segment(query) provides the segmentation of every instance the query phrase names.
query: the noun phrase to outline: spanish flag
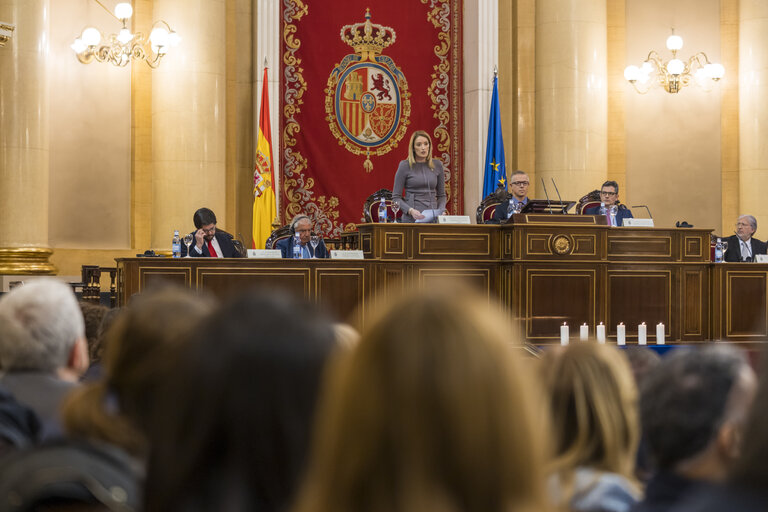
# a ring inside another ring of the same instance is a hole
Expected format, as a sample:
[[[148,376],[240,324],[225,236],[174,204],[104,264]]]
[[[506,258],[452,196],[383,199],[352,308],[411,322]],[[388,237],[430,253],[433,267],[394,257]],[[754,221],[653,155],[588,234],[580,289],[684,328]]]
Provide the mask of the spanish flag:
[[[264,69],[261,103],[259,117],[259,125],[254,176],[253,233],[253,247],[261,249],[265,247],[266,240],[270,236],[272,229],[271,225],[276,216],[276,206],[274,168],[272,157],[271,136],[268,91],[268,73],[266,65]]]

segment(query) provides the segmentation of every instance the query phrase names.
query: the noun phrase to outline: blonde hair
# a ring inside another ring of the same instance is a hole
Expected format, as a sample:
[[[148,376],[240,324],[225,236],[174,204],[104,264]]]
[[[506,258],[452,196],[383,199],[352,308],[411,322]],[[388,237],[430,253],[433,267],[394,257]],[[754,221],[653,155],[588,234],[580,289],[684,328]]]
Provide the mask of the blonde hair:
[[[416,130],[411,136],[408,147],[408,158],[409,166],[411,169],[416,162],[415,155],[415,149],[414,145],[417,137],[426,137],[429,143],[429,151],[427,157],[426,163],[430,169],[434,169],[433,156],[433,148],[432,139],[426,131],[420,130]]]
[[[553,442],[556,453],[551,469],[561,476],[567,485],[577,467],[587,467],[600,471],[617,473],[632,481],[637,447],[639,439],[638,396],[636,385],[627,359],[618,349],[594,343],[580,343],[571,345],[560,351],[556,349],[547,354],[543,362],[545,387],[549,395],[549,402],[552,419]]]
[[[520,510],[543,510],[543,457],[538,427],[534,425],[534,400],[526,383],[525,370],[514,357],[508,338],[511,328],[500,312],[494,314],[488,300],[462,289],[442,289],[413,294],[393,304],[363,332],[362,340],[354,349],[343,353],[329,374],[317,417],[318,421],[307,478],[295,510],[303,512],[420,512],[424,511],[505,512]]]

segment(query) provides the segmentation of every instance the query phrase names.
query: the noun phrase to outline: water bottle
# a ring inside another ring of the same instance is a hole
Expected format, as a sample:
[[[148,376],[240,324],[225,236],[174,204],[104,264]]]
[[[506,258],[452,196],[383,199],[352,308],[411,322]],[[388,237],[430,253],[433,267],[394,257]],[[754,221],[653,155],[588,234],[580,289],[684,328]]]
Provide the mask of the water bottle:
[[[300,239],[300,236],[297,232],[294,236],[293,253],[293,259],[301,259],[302,257],[302,251]]]
[[[604,202],[601,202],[599,211],[600,215],[606,216],[607,210]]]
[[[378,212],[378,221],[381,223],[386,223],[387,221],[387,208],[386,204],[385,199],[386,198],[382,197],[379,203]]]
[[[172,241],[172,258],[181,258],[181,241],[180,237],[179,230],[174,230],[174,235]]]
[[[723,261],[723,246],[721,238],[718,237],[715,246],[715,250],[714,261],[717,263],[722,263]]]
[[[507,218],[511,217],[515,211],[514,202],[512,198],[510,198],[509,201],[507,209]]]
[[[618,208],[614,205],[610,206],[609,215],[610,225],[613,226],[617,226],[617,220],[616,220]]]

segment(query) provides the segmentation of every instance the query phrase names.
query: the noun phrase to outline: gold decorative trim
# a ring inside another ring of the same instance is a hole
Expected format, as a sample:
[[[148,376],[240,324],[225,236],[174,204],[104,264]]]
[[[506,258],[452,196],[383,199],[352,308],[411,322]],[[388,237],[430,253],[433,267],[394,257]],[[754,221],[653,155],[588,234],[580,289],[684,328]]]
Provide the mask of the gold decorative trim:
[[[48,260],[53,253],[52,249],[44,248],[0,248],[0,274],[11,275],[51,275],[57,273],[57,268]]]
[[[550,243],[551,249],[554,254],[561,255],[567,255],[571,253],[574,247],[574,244],[571,238],[566,235],[560,234],[552,237]]]

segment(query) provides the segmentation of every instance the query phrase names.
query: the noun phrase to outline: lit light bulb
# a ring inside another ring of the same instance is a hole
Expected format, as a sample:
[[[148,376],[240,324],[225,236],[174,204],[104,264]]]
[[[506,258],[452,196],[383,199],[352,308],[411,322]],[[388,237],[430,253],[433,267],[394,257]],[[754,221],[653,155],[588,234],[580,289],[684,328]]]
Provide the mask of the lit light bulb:
[[[640,74],[640,70],[637,66],[631,65],[626,67],[624,71],[624,76],[626,80],[631,82],[638,80]]]
[[[678,75],[682,74],[685,68],[685,64],[679,59],[673,59],[668,62],[666,67],[668,72],[673,75]]]
[[[158,27],[153,29],[150,35],[150,41],[153,47],[162,47],[167,46],[169,37],[169,33],[166,29],[161,27]]]
[[[98,45],[101,39],[101,35],[98,29],[91,27],[87,27],[83,32],[81,38],[83,43],[87,46],[94,46]]]
[[[641,67],[641,73],[646,75],[650,75],[650,74],[653,70],[653,65],[647,61],[644,61]]]
[[[134,36],[127,28],[122,28],[124,29],[121,29],[117,37],[117,39],[120,43],[125,44],[132,40]]]
[[[130,18],[132,16],[133,10],[131,4],[126,2],[118,3],[115,7],[115,15],[118,19],[123,20]]]
[[[171,31],[168,36],[168,43],[170,46],[177,47],[181,40],[181,38],[177,32],[173,31]]]
[[[71,47],[75,52],[79,54],[84,52],[87,48],[87,45],[83,42],[81,38],[76,38],[71,46]]]
[[[707,64],[704,68],[709,68],[708,75],[714,80],[720,80],[724,75],[724,68],[721,64],[717,63],[713,63],[711,64]]]
[[[673,34],[668,37],[666,41],[666,45],[669,50],[676,51],[681,49],[683,45],[683,41],[681,37]]]

